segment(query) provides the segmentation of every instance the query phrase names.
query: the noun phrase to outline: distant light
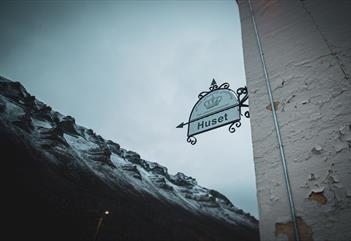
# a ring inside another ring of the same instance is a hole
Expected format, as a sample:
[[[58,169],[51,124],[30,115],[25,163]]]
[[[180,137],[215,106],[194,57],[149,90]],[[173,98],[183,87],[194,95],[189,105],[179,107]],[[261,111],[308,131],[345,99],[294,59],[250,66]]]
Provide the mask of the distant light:
[[[109,215],[109,211],[107,209],[105,212],[105,215]]]

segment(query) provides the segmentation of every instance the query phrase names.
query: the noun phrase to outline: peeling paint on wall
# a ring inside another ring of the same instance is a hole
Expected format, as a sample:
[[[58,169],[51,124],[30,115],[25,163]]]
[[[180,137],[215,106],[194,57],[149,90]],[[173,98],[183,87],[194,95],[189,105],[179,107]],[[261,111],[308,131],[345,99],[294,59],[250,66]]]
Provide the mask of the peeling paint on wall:
[[[275,110],[277,111],[279,108],[280,102],[279,101],[275,101],[273,102]],[[270,111],[272,111],[272,107],[270,103],[269,105],[266,106],[266,109]]]
[[[324,195],[323,193],[324,189],[323,191],[311,191],[311,193],[310,193],[308,198],[310,201],[314,201],[322,205],[325,205],[327,203],[327,199]]]
[[[293,226],[292,222],[287,222],[289,223],[276,223],[275,226],[275,236],[285,235],[288,237],[288,241],[295,241],[295,239],[293,233]],[[300,237],[302,241],[314,241],[312,235],[312,228],[304,222],[304,220],[300,217],[297,218],[297,223],[298,225]]]
[[[351,79],[344,76],[351,74],[351,1],[337,1],[319,0],[289,1],[251,0],[272,91],[284,148],[295,207],[303,234],[302,241],[310,240],[323,241],[351,241],[351,234],[350,222],[351,218]],[[244,53],[245,70],[250,99],[251,126],[259,210],[261,241],[281,241],[292,240],[291,225],[285,217],[290,217],[289,205],[275,129],[267,90],[249,5],[247,0],[237,0],[240,12]],[[281,183],[276,187],[275,183]]]
[[[316,144],[312,149],[312,153],[316,154],[320,154],[323,149],[320,145]]]

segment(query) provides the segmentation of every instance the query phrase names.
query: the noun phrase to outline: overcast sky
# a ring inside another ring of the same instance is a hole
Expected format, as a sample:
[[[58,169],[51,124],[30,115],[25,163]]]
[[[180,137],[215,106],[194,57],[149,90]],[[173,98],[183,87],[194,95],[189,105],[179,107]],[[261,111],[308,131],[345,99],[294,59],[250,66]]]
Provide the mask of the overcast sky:
[[[0,74],[10,79],[20,81],[30,93],[62,113],[75,117],[77,123],[92,129],[97,133],[120,144],[123,148],[136,151],[146,160],[155,161],[167,167],[170,173],[174,174],[179,171],[196,178],[200,185],[220,191],[225,195],[237,206],[257,216],[257,206],[250,126],[249,120],[244,118],[242,125],[234,134],[229,133],[227,126],[197,136],[198,141],[195,147],[186,142],[186,128],[180,129],[174,128],[180,123],[187,120],[200,92],[208,89],[212,79],[216,79],[218,83],[229,82],[233,89],[246,85],[245,80],[239,14],[235,0],[225,1],[71,1],[44,1],[36,2],[22,1],[0,2]]]

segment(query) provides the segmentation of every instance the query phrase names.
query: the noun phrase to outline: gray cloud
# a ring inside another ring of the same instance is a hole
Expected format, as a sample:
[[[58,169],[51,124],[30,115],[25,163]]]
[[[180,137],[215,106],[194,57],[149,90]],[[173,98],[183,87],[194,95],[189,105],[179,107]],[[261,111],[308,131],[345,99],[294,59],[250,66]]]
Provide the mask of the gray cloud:
[[[245,84],[240,25],[237,7],[235,1],[123,1],[83,2],[79,1],[35,2],[0,2],[0,28],[2,35],[0,42],[0,72],[9,78],[21,81],[30,92],[63,113],[75,116],[78,123],[93,129],[104,137],[114,140],[126,148],[136,150],[146,159],[158,162],[168,167],[171,174],[180,171],[197,178],[201,185],[221,191],[239,207],[257,216],[256,193],[249,121],[245,120],[235,134],[230,134],[225,127],[198,136],[197,146],[192,146],[185,141],[186,129],[175,129],[176,125],[186,120],[199,92],[207,89],[213,77],[219,82],[228,81],[234,89]]]

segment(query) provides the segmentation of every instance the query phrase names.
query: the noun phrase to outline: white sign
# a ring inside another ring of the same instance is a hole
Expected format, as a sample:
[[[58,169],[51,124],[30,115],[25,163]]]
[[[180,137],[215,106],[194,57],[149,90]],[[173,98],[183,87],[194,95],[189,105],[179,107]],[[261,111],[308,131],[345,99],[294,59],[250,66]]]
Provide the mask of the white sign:
[[[194,107],[190,115],[188,129],[188,136],[192,136],[198,134],[236,121],[240,119],[239,108],[239,103],[237,98],[235,94],[232,90],[228,89],[218,89],[213,91],[206,95],[197,102]]]

